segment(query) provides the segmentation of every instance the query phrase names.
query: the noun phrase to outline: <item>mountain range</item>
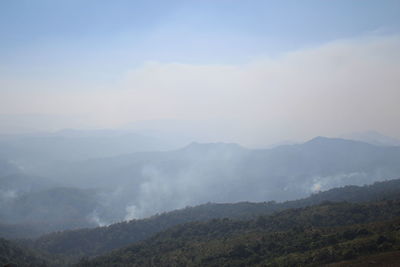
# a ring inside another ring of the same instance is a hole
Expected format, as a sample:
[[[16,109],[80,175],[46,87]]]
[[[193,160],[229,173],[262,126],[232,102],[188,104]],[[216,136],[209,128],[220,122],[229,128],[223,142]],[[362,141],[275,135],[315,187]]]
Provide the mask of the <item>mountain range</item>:
[[[41,232],[107,225],[119,221],[149,217],[155,214],[209,202],[222,203],[231,203],[243,201],[287,201],[305,197],[312,193],[347,185],[362,185],[387,179],[393,179],[400,176],[400,147],[377,146],[362,142],[340,139],[318,137],[302,144],[285,145],[267,149],[249,149],[233,143],[211,143],[207,144],[193,143],[176,150],[137,152],[114,156],[71,161],[60,160],[50,163],[43,169],[30,172],[14,163],[13,159],[3,159],[0,163],[1,204],[0,222],[6,225],[53,225],[36,232]]]

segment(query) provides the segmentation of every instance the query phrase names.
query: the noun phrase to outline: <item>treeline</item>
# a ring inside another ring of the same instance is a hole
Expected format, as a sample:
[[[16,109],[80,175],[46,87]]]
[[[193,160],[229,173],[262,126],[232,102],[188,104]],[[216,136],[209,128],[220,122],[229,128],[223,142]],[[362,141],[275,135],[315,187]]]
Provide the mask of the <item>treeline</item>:
[[[227,265],[243,264],[248,265],[283,264],[288,266],[297,262],[304,265],[352,259],[357,256],[398,249],[398,229],[396,225],[399,215],[400,179],[361,187],[355,186],[348,186],[319,193],[304,199],[282,203],[270,202],[258,203],[214,204],[210,203],[158,215],[142,220],[135,220],[98,228],[59,232],[47,235],[35,240],[19,240],[18,245],[1,239],[1,264],[13,263],[19,266],[59,266],[72,265],[81,259],[80,266],[98,266],[111,264],[130,265],[158,265],[159,261],[172,265]],[[118,250],[112,254],[91,260],[95,256],[104,255],[110,251],[130,245],[127,249]],[[362,246],[368,246],[370,250],[364,250]],[[9,226],[1,226],[8,231]],[[367,202],[362,204],[353,204],[358,202]]]
[[[258,218],[261,215],[270,215],[276,212],[292,208],[299,208],[318,204],[325,201],[338,201],[359,202],[395,199],[400,196],[400,179],[376,183],[372,185],[360,187],[356,186],[348,186],[319,193],[304,199],[280,203],[271,202],[257,203],[250,203],[246,202],[233,204],[207,204],[157,215],[147,219],[118,223],[105,227],[59,232],[43,236],[35,241],[24,242],[33,248],[38,249],[46,253],[64,258],[68,261],[73,262],[83,257],[93,257],[127,245],[147,239],[153,235],[176,225],[197,221],[207,221],[219,218],[227,218],[237,220],[249,220]]]
[[[47,260],[42,258],[36,253],[28,249],[19,246],[7,240],[0,238],[0,266],[21,267],[44,267],[48,266]]]
[[[148,240],[91,260],[83,260],[76,266],[303,266],[307,265],[318,266],[329,263],[352,259],[361,256],[396,250],[400,249],[400,201],[389,200],[380,202],[363,204],[341,203],[326,203],[316,206],[298,209],[290,209],[271,216],[261,216],[256,219],[244,221],[240,221],[228,219],[216,219],[206,222],[193,222],[177,226],[156,235]]]

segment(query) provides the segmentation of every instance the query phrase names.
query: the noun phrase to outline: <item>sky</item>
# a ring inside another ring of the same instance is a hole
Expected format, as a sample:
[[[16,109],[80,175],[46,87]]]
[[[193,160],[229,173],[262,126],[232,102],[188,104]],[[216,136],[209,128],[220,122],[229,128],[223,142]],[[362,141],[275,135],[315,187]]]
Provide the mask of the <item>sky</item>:
[[[156,129],[160,121],[203,125],[202,130],[220,141],[232,141],[244,144],[265,144],[287,140],[305,140],[319,135],[334,136],[350,132],[374,130],[400,138],[400,106],[397,101],[400,97],[400,32],[399,1],[342,0],[268,1],[247,0],[160,1],[22,0],[0,0],[0,132],[52,131],[64,128],[123,128],[136,122],[150,121]]]

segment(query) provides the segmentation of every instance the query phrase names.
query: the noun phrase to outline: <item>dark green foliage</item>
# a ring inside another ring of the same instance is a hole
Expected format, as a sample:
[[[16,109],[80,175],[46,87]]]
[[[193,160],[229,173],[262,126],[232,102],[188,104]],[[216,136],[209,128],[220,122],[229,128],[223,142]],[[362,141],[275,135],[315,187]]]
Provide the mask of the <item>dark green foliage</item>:
[[[400,251],[389,251],[391,252],[386,252],[358,257],[357,259],[348,260],[330,264],[326,266],[333,267],[370,267],[383,266],[387,267],[391,266],[392,267],[399,266],[400,252]]]
[[[164,266],[249,266],[253,265],[266,266],[302,266],[306,265],[319,266],[323,264],[355,258],[356,256],[395,250],[400,248],[400,201],[384,201],[375,203],[362,204],[340,203],[328,203],[321,205],[307,208],[286,210],[271,216],[245,221],[241,221],[226,219],[217,219],[206,222],[194,222],[177,226],[156,235],[150,239],[92,260],[82,262],[77,266],[157,266],[159,262]]]
[[[252,203],[247,202],[232,204],[207,204],[166,213],[142,220],[137,220],[115,224],[107,227],[101,227],[93,229],[85,229],[70,231],[58,232],[44,236],[35,241],[31,245],[44,251],[53,254],[66,256],[73,259],[77,259],[83,256],[94,256],[146,239],[157,233],[175,225],[196,221],[207,221],[212,219],[221,218],[239,219],[243,220],[254,219],[256,224],[261,227],[266,225],[268,218],[259,215],[267,215],[290,208],[299,208],[314,205],[326,201],[345,200],[353,202],[358,202],[371,200],[394,199],[400,196],[400,180],[391,180],[393,181],[381,182],[362,187],[349,186],[320,193],[304,199],[279,203],[274,202]],[[333,213],[331,217],[323,218],[321,214],[310,214],[310,218],[315,222],[325,223],[325,221],[332,222],[332,225],[345,222],[337,222],[337,220],[344,220]],[[352,219],[358,222],[363,222],[371,214],[355,213]],[[308,225],[299,224],[296,226],[302,229]],[[286,216],[292,216],[294,211],[292,211]],[[285,222],[277,221],[278,226]],[[284,216],[285,212],[280,215]],[[341,209],[340,205],[337,209]]]
[[[261,228],[271,225],[271,218],[264,216],[290,208],[298,208],[320,203],[325,201],[325,205],[320,207],[329,207],[330,215],[319,212],[312,212],[317,208],[300,212],[309,213],[307,217],[297,217],[296,221],[288,220],[301,210],[296,209],[281,212],[279,221],[273,223],[273,225],[300,230],[309,227],[310,223],[315,226],[333,226],[347,224],[362,223],[379,215],[362,210],[362,206],[347,206],[347,204],[334,204],[328,201],[343,200],[358,202],[371,200],[394,199],[400,196],[400,180],[393,180],[362,187],[352,186],[331,190],[317,194],[305,199],[280,203],[271,202],[261,203],[250,203],[246,202],[233,204],[207,204],[166,213],[142,220],[118,223],[105,227],[59,232],[46,235],[29,244],[33,247],[54,255],[62,256],[72,260],[76,260],[84,256],[96,256],[148,238],[157,233],[176,225],[197,221],[206,221],[219,218],[225,218],[245,220],[253,219],[252,223]],[[219,230],[222,234],[226,229],[225,224],[232,221],[226,219],[221,221],[215,220],[214,222],[222,223]],[[352,216],[338,216],[344,212],[352,214]],[[388,201],[387,208],[395,203]]]
[[[26,266],[35,267],[43,267],[47,266],[46,261],[42,259],[29,250],[24,248],[22,248],[11,242],[0,238],[0,266],[7,266],[7,263],[9,266],[28,267]]]

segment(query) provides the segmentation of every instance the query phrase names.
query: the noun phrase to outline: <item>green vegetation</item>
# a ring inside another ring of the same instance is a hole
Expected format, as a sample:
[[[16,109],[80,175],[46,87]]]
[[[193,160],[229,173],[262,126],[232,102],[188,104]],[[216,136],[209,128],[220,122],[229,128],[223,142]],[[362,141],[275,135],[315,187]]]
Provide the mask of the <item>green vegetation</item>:
[[[273,202],[257,203],[215,204],[211,203],[157,215],[147,219],[124,222],[104,227],[58,232],[43,236],[35,240],[19,240],[18,245],[2,239],[0,255],[2,264],[12,263],[21,266],[68,266],[75,264],[79,266],[319,266],[324,264],[353,262],[359,264],[373,255],[378,258],[400,249],[400,179],[361,187],[349,186],[319,193],[304,199],[279,203]],[[6,231],[10,226],[2,225]]]
[[[255,221],[259,224],[268,219],[268,215],[281,211],[280,217],[273,222],[278,226],[285,222],[280,220],[284,214],[288,212],[286,223],[290,222],[291,216],[296,216],[295,210],[284,211],[291,208],[300,208],[319,204],[328,201],[366,202],[371,201],[394,200],[400,196],[400,180],[393,180],[362,187],[354,186],[348,186],[319,193],[304,199],[279,203],[272,202],[260,203],[250,203],[246,202],[233,204],[207,204],[166,213],[142,220],[135,220],[92,229],[85,229],[52,233],[44,236],[34,241],[25,243],[48,254],[61,258],[69,262],[73,262],[83,257],[91,257],[103,254],[111,251],[149,238],[155,234],[174,226],[191,222],[205,222],[215,219],[229,218],[223,222],[245,223]],[[329,226],[335,227],[339,225],[359,223],[364,223],[370,219],[376,221],[376,214],[368,214],[361,215],[357,222],[346,222],[336,221],[342,219],[331,212],[330,217],[325,214],[308,214],[314,218],[314,224],[327,220],[333,223]],[[295,226],[303,229],[311,226],[305,221],[301,221],[297,218],[298,224],[288,225],[287,230]],[[340,210],[346,208],[349,204],[343,203],[335,207]],[[386,215],[390,218],[395,217],[389,209]]]
[[[19,247],[19,246],[9,241],[0,238],[0,265],[3,266],[34,267],[43,267],[47,266],[46,261],[42,259],[33,252],[27,249]]]
[[[315,266],[354,258],[358,256],[396,250],[400,249],[400,201],[390,201],[362,204],[340,203],[327,203],[317,206],[299,209],[290,209],[271,216],[261,216],[256,219],[245,221],[239,221],[227,219],[217,219],[207,222],[194,222],[174,227],[155,236],[145,241],[92,260],[82,260],[77,266],[161,266],[227,266],[302,266],[306,265]]]
[[[368,255],[359,257],[356,259],[339,262],[326,265],[326,267],[370,267],[383,266],[387,267],[392,266],[392,267],[399,266],[400,252],[400,251],[391,251],[389,252],[384,252],[376,254]]]

